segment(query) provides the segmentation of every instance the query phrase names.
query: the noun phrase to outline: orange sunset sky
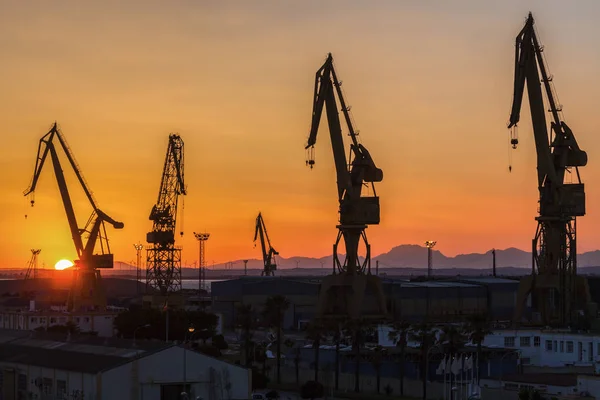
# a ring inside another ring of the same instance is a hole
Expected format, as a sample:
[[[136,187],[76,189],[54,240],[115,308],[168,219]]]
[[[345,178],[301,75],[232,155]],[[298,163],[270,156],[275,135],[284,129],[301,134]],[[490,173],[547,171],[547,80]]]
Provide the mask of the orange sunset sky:
[[[47,266],[75,254],[55,179],[49,162],[39,184],[34,209],[22,194],[32,176],[38,141],[57,120],[103,210],[126,225],[122,231],[108,230],[116,260],[135,260],[134,242],[143,242],[151,224],[147,217],[156,200],[169,132],[178,132],[185,141],[188,194],[185,199],[183,257],[190,265],[197,257],[197,244],[191,232],[205,229],[211,233],[207,251],[208,264],[261,256],[252,244],[255,216],[262,210],[273,244],[282,255],[328,256],[336,235],[337,201],[334,166],[326,124],[322,125],[316,149],[316,167],[311,171],[306,167],[304,146],[309,130],[315,72],[331,51],[362,140],[385,175],[377,187],[382,209],[382,223],[367,230],[374,255],[389,251],[394,245],[438,240],[437,249],[448,255],[515,246],[528,251],[536,224],[537,194],[534,146],[528,109],[524,108],[520,126],[520,147],[512,153],[513,172],[509,174],[508,118],[513,86],[514,39],[532,10],[566,119],[589,158],[589,165],[580,171],[587,186],[588,215],[578,220],[580,252],[598,249],[600,183],[600,84],[596,76],[600,68],[600,5],[597,0],[581,1],[466,0],[410,1],[143,1],[63,2],[2,0],[0,4],[0,112],[1,130],[0,267],[25,266],[32,248],[42,248],[41,259]],[[90,213],[82,192],[68,175],[81,226]]]

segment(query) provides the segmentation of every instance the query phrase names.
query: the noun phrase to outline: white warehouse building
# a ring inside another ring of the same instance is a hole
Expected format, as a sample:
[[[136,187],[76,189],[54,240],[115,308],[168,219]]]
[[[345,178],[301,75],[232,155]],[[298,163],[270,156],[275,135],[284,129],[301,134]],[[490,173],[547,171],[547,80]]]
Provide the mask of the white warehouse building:
[[[0,398],[4,400],[38,399],[91,400],[179,400],[183,391],[188,392],[188,399],[219,400],[249,399],[251,392],[251,370],[172,344],[155,341],[139,341],[134,347],[132,341],[90,337],[63,338],[50,340],[49,335],[33,335],[27,331],[0,331]]]
[[[587,366],[594,366],[600,362],[600,335],[581,333],[573,333],[569,331],[553,330],[534,330],[520,329],[518,330],[498,330],[485,337],[483,345],[487,347],[514,349],[520,353],[523,365],[528,365],[544,367]]]

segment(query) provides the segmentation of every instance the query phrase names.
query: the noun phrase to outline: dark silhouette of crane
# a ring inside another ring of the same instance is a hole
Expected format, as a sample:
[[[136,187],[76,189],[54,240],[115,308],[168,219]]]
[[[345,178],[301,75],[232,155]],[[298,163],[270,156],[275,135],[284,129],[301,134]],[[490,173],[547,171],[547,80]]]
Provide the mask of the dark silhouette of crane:
[[[260,236],[260,241],[263,258],[264,267],[262,273],[261,271],[261,276],[274,276],[274,272],[277,268],[275,256],[279,254],[276,250],[272,247],[263,218],[260,211],[256,219],[256,225],[255,230],[254,243]]]
[[[153,223],[152,231],[147,234],[147,241],[150,245],[147,250],[147,259],[146,282],[147,287],[158,290],[163,295],[181,290],[181,247],[175,247],[176,220],[179,195],[186,195],[186,188],[184,182],[184,142],[178,134],[170,134],[157,202],[152,208],[149,218]]]
[[[31,249],[32,256],[31,257],[29,261],[28,266],[24,280],[33,279],[37,279],[38,275],[38,266],[37,268],[38,262],[38,255],[40,254],[41,250],[42,249]]]
[[[113,268],[114,257],[111,253],[104,223],[109,223],[116,229],[122,229],[125,224],[116,221],[99,209],[96,201],[86,182],[71,150],[55,122],[49,132],[40,139],[34,174],[29,188],[25,190],[24,195],[32,195],[31,204],[34,205],[33,195],[48,153],[51,157],[54,170],[78,258],[75,262],[73,280],[67,304],[68,311],[75,311],[84,310],[88,311],[99,310],[106,308],[106,298],[99,269],[106,268]],[[62,168],[55,145],[55,138],[63,149],[66,156],[93,210],[84,228],[79,228]],[[100,250],[99,255],[94,253],[99,244]],[[84,245],[84,234],[88,236]]]
[[[309,152],[307,163],[312,169],[314,165],[314,147],[324,106],[326,111],[337,177],[337,189],[339,205],[339,221],[337,238],[333,248],[333,274],[322,280],[318,311],[318,315],[333,317],[338,316],[355,318],[370,316],[381,317],[387,314],[385,300],[379,278],[370,273],[371,252],[365,230],[367,226],[379,224],[380,220],[379,198],[376,194],[374,183],[383,181],[383,172],[375,164],[369,152],[358,140],[358,133],[354,128],[349,114],[350,108],[346,105],[341,88],[341,84],[334,69],[332,54],[328,54],[326,61],[316,74],[314,91],[311,129],[306,147]],[[337,94],[351,141],[349,159],[347,160],[336,98]],[[340,261],[337,253],[338,245],[343,237],[346,251],[344,262]],[[365,291],[368,286],[375,296],[375,304],[365,300]],[[359,246],[362,240],[366,249],[366,255],[362,263],[359,256]],[[362,196],[365,186],[373,191],[371,196]]]
[[[526,83],[536,148],[539,197],[539,214],[536,218],[538,224],[532,244],[532,274],[521,279],[514,319],[515,324],[520,323],[527,298],[531,292],[533,308],[540,313],[542,325],[555,324],[566,325],[572,322],[576,316],[575,310],[584,310],[590,298],[586,279],[577,276],[576,241],[576,217],[585,215],[585,192],[578,168],[587,165],[587,153],[580,149],[573,133],[562,117],[562,107],[557,103],[550,76],[543,56],[543,49],[536,35],[533,16],[529,13],[526,24],[516,37],[514,92],[512,107],[508,128],[512,129],[511,142],[513,148],[517,148],[518,138],[516,129],[520,118],[520,112]],[[548,111],[551,115],[550,131],[547,127],[543,97],[543,89],[548,99]],[[565,183],[565,174],[575,175],[575,183]]]

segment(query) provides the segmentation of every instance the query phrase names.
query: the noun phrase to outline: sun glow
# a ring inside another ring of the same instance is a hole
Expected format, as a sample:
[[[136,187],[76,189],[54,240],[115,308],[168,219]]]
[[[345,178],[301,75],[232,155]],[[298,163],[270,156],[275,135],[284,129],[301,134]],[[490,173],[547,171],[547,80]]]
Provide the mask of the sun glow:
[[[55,264],[55,269],[58,270],[63,270],[71,267],[74,265],[73,262],[70,261],[65,259],[62,259]]]

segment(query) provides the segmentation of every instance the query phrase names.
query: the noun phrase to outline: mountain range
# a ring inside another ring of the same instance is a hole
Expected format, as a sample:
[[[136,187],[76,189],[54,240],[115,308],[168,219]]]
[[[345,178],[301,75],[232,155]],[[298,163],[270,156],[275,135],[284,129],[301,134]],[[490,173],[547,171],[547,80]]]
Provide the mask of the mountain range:
[[[371,265],[374,269],[378,261],[380,269],[416,269],[421,270],[427,268],[427,248],[423,246],[414,244],[404,244],[394,247],[389,251],[372,258]],[[460,254],[453,257],[444,255],[441,251],[433,249],[432,254],[433,269],[483,269],[492,270],[492,252]],[[531,253],[515,248],[510,248],[502,250],[495,250],[497,268],[509,269],[530,269],[532,261]],[[278,269],[313,269],[317,268],[332,269],[332,257],[329,255],[321,258],[315,258],[298,256],[286,258],[277,256]],[[578,267],[600,267],[600,250],[578,254]],[[214,269],[228,269],[243,270],[244,266],[243,260],[236,260],[227,263],[214,265]],[[247,269],[263,269],[263,261],[259,259],[249,259],[247,265]]]

